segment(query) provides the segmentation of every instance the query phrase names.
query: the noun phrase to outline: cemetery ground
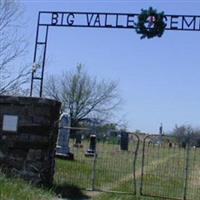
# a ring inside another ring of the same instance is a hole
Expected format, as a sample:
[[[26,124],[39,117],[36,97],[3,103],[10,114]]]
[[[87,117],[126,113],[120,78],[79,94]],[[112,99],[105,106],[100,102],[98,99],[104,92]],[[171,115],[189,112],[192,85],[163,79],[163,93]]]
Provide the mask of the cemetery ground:
[[[130,149],[135,149],[134,145],[129,147],[129,151],[119,151],[119,145],[115,144],[99,143],[97,147],[98,156],[95,165],[96,166],[95,183],[93,182],[92,175],[93,157],[85,157],[84,153],[85,149],[83,148],[74,148],[72,149],[75,155],[75,161],[56,159],[56,165],[54,181],[54,186],[50,188],[43,188],[35,187],[28,183],[20,179],[8,178],[1,174],[0,177],[0,200],[11,200],[25,199],[30,200],[34,199],[41,200],[57,200],[59,196],[65,199],[84,199],[105,200],[109,199],[124,200],[153,200],[159,198],[153,198],[140,196],[139,192],[141,180],[142,152],[142,145],[139,147],[135,173],[137,188],[137,195],[135,196],[131,194],[119,194],[118,192],[125,192],[134,193],[133,174],[132,175],[133,165],[133,151]],[[187,152],[185,149],[179,148],[159,147],[151,144],[145,152],[143,186],[143,193],[159,196],[167,196],[175,198],[182,198],[184,186],[184,182],[185,162],[187,161],[185,158]],[[189,165],[189,172],[187,188],[187,198],[193,200],[198,200],[200,195],[200,149],[191,149],[188,161]],[[118,191],[116,192],[93,192],[81,189],[91,189],[92,184],[94,184],[96,190]],[[82,146],[88,147],[88,143],[86,141]]]

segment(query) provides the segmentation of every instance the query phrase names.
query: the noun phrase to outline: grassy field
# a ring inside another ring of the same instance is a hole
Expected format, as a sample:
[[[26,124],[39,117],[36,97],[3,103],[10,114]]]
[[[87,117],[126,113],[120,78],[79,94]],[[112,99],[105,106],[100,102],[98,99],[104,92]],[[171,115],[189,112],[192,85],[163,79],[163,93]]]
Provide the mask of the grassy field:
[[[84,143],[84,147],[79,149],[75,148],[73,149],[75,160],[73,161],[68,161],[57,159],[56,162],[56,169],[55,180],[56,184],[64,184],[67,179],[69,184],[75,185],[81,188],[92,189],[92,185],[94,185],[95,189],[99,190],[103,189],[104,190],[110,190],[115,185],[117,181],[122,179],[127,176],[132,178],[134,155],[135,146],[133,143],[131,147],[134,151],[121,151],[118,144],[104,144],[102,143],[98,144],[97,149],[98,154],[96,160],[92,157],[85,157],[85,152],[90,144]],[[127,187],[126,192],[134,193],[133,188]],[[95,166],[95,175],[92,170]],[[93,182],[94,178],[95,176],[95,182]],[[121,191],[124,192],[124,189]]]
[[[157,196],[169,198],[176,198],[181,199],[184,193],[186,169],[185,171],[186,162],[188,165],[188,170],[187,199],[198,200],[200,195],[200,149],[191,149],[188,153],[185,149],[177,148],[161,147],[153,145],[146,146],[144,153],[145,159],[142,160],[142,145],[138,150],[138,155],[135,167],[135,174],[136,182],[134,182],[133,173],[134,155],[136,147],[135,143],[129,144],[129,151],[121,151],[118,144],[99,143],[97,146],[98,155],[96,160],[92,157],[85,157],[84,153],[89,146],[87,141],[83,144],[83,148],[71,148],[75,156],[75,161],[56,159],[56,169],[54,185],[52,188],[37,188],[18,179],[14,179],[6,178],[4,175],[0,174],[0,200],[16,200],[20,199],[30,200],[34,199],[41,200],[56,200],[58,195],[66,199],[83,199],[106,200],[112,199],[121,200],[153,200],[158,198],[139,196],[141,184],[141,170],[142,162],[144,166],[143,170],[142,189],[143,194],[151,196]],[[118,193],[108,192],[93,192],[82,190],[80,189],[92,189],[93,185],[96,190],[115,191]],[[137,185],[137,196],[134,196],[135,190],[134,183]],[[122,192],[133,193],[131,194],[117,194]],[[95,167],[95,175],[93,172],[93,167]],[[188,160],[186,159],[189,154]]]
[[[42,200],[51,199],[54,194],[51,190],[50,190],[39,188],[34,187],[30,184],[22,180],[18,179],[11,178],[5,177],[5,175],[0,172],[0,200]]]

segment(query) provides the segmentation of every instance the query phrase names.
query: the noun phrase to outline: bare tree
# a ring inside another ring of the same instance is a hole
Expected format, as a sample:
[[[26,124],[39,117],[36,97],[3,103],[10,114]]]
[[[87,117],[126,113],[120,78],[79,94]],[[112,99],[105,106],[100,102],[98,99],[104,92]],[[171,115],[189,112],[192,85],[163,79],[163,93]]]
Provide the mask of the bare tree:
[[[117,82],[111,81],[107,81],[103,80],[98,82],[97,79],[92,77],[88,75],[88,73],[84,71],[82,65],[77,66],[75,73],[74,71],[64,72],[62,76],[58,77],[52,76],[48,78],[45,89],[45,94],[49,97],[58,100],[62,102],[62,110],[69,113],[71,121],[71,126],[78,126],[81,121],[87,118],[92,118],[92,116],[98,116],[99,118],[103,118],[103,116],[110,114],[119,104],[121,100],[118,93],[118,86]]]
[[[0,0],[0,95],[9,94],[17,94],[21,85],[27,82],[27,76],[30,72],[27,67],[19,67],[17,72],[16,70],[17,66],[16,67],[17,59],[25,53],[25,48],[26,44],[23,36],[20,36],[19,31],[19,24],[16,24],[22,13],[19,3],[13,0]]]

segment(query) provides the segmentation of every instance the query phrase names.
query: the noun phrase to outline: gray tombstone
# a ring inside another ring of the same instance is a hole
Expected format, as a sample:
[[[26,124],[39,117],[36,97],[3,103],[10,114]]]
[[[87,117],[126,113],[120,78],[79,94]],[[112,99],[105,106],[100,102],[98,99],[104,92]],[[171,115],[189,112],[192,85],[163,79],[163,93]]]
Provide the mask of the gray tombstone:
[[[70,151],[69,145],[70,129],[69,130],[70,124],[70,120],[67,114],[62,114],[60,118],[60,122],[59,127],[58,136],[56,150],[56,155],[59,157],[61,157],[69,159],[73,159],[73,155]]]
[[[128,134],[127,132],[121,132],[121,139],[120,144],[121,150],[128,150],[128,145],[129,141]]]
[[[81,144],[82,139],[82,135],[80,131],[76,131],[76,140],[75,144],[78,144],[76,145]]]
[[[96,152],[96,135],[90,135],[90,142],[89,149],[85,152],[85,156],[94,156]]]
[[[91,135],[90,138],[90,147],[89,148],[95,152],[96,150],[96,135]]]

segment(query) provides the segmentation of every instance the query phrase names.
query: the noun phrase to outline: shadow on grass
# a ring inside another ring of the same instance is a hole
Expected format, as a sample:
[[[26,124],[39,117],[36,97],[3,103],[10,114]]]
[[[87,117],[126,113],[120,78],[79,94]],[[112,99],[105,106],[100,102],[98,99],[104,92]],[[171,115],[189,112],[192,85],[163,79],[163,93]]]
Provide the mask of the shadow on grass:
[[[68,183],[65,183],[61,185],[56,185],[55,183],[51,189],[54,193],[55,192],[58,197],[65,198],[73,200],[83,200],[90,199],[90,197],[83,193],[79,187],[67,184]]]

